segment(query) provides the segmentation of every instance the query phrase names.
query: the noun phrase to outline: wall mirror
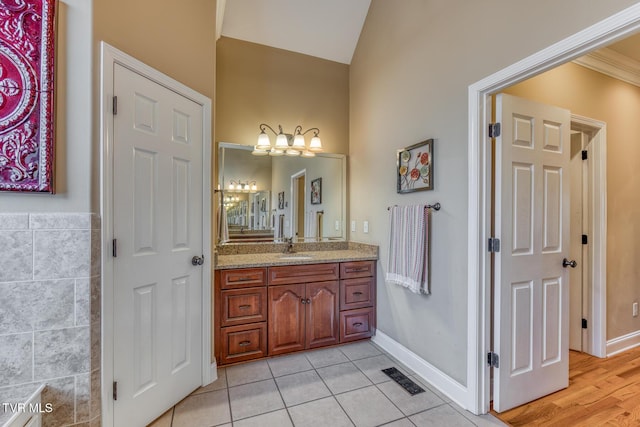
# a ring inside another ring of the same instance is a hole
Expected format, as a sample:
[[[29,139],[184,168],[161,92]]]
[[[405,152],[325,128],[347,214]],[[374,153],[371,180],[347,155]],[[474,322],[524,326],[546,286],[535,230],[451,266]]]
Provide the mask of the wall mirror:
[[[220,142],[218,150],[219,170],[218,182],[220,209],[225,211],[219,220],[226,218],[227,233],[220,233],[218,244],[266,241],[281,241],[286,238],[292,238],[296,241],[346,240],[346,155],[319,153],[315,157],[259,156],[252,155],[253,146],[224,142]]]

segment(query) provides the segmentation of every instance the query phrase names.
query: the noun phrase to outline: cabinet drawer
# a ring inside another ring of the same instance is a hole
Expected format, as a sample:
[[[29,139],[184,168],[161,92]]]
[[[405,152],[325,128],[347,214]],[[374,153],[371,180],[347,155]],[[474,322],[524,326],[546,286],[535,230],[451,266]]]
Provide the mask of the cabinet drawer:
[[[267,356],[267,345],[266,341],[267,335],[267,329],[266,322],[247,325],[242,325],[222,328],[221,335],[222,346],[221,364],[233,363]]]
[[[242,269],[220,270],[221,289],[229,289],[251,287],[262,286],[266,285],[266,268],[248,268],[246,269]]]
[[[365,308],[363,309],[359,309],[340,312],[340,317],[341,319],[340,324],[341,328],[340,333],[340,342],[346,342],[371,337],[374,323],[374,308]]]
[[[375,261],[354,261],[352,262],[345,262],[340,264],[340,278],[344,279],[347,278],[354,278],[369,277],[374,276],[375,272]]]
[[[221,316],[221,326],[225,327],[234,325],[266,321],[267,319],[267,287],[260,287],[258,288],[247,288],[227,290],[222,290],[221,295],[222,299],[221,304],[222,309]]]
[[[348,279],[340,281],[340,310],[347,310],[359,308],[370,307],[374,305],[374,277],[366,277],[364,278]]]
[[[339,264],[335,263],[328,263],[324,264],[316,264],[269,267],[269,285],[275,285],[302,283],[337,280],[339,277]]]

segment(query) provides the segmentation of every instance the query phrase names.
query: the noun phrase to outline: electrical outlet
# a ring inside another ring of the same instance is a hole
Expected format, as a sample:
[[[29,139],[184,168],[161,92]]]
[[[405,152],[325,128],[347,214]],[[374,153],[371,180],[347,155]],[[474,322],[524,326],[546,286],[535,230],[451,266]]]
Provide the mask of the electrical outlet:
[[[351,232],[356,232],[356,222],[357,221],[353,220],[351,222]]]
[[[368,221],[364,221],[363,224],[363,231],[364,233],[368,233],[369,231],[369,223]]]
[[[634,302],[632,305],[632,313],[633,317],[637,317],[638,315],[638,311],[639,307],[638,306],[638,302]]]

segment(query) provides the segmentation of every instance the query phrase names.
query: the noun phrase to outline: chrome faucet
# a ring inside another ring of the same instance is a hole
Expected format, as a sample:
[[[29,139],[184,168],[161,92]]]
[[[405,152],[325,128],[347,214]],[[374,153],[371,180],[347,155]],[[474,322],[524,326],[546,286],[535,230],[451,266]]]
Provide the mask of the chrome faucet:
[[[283,253],[294,253],[295,251],[293,247],[293,237],[286,238],[285,236],[284,241],[286,244]]]

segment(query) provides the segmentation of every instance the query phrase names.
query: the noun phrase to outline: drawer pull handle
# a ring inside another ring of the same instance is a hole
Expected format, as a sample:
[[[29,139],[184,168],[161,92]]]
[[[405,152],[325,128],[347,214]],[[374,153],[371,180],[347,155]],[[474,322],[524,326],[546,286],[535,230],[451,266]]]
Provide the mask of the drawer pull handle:
[[[358,268],[355,268],[351,269],[351,272],[361,272],[368,271],[368,268],[366,267],[362,267]]]
[[[352,325],[355,327],[359,327],[363,325],[363,323],[361,322],[357,322]]]
[[[246,282],[251,281],[254,279],[250,277],[242,277],[234,280],[230,280],[230,282]]]
[[[246,305],[241,305],[237,307],[240,309],[246,309],[251,308],[251,305],[245,304]]]
[[[354,292],[353,293],[354,296],[359,296],[363,294],[362,292],[358,291]]]
[[[239,343],[240,348],[241,347],[244,347],[250,345],[251,341],[246,340]]]

